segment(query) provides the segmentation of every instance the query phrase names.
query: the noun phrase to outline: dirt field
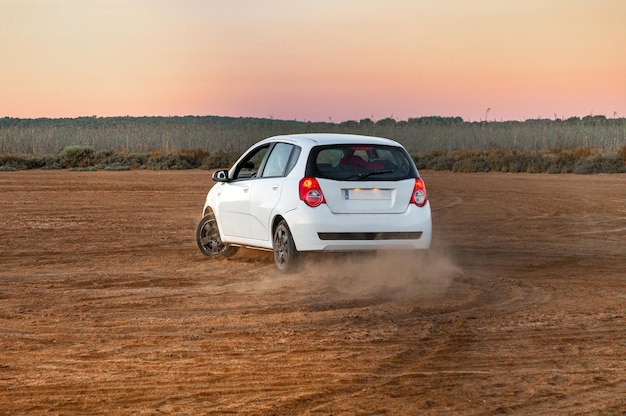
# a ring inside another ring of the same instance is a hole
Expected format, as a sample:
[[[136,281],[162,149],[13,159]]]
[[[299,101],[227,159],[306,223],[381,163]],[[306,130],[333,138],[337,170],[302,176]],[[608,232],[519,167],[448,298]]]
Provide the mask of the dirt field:
[[[196,247],[194,234],[206,192],[211,184],[209,171],[78,172],[38,171],[0,172],[0,414],[254,414],[267,415],[434,414],[626,414],[626,175],[459,174],[423,171],[433,209],[435,247],[428,254],[414,258],[392,253],[366,257],[314,256],[302,273],[286,277],[276,273],[269,253],[244,250],[229,260],[208,261]]]

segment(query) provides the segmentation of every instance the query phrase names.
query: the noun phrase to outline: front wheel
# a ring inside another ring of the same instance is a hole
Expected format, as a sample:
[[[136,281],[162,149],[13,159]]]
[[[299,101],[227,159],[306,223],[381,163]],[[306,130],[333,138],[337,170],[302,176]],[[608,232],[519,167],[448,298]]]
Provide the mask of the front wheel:
[[[227,244],[222,241],[217,225],[214,214],[211,213],[204,216],[198,225],[196,232],[196,239],[199,248],[204,255],[212,257],[220,256],[229,257],[235,254],[238,248]]]
[[[281,220],[276,227],[273,234],[273,242],[274,262],[279,271],[286,273],[292,273],[298,270],[301,260],[301,254],[297,250],[291,233],[287,224],[284,220]]]

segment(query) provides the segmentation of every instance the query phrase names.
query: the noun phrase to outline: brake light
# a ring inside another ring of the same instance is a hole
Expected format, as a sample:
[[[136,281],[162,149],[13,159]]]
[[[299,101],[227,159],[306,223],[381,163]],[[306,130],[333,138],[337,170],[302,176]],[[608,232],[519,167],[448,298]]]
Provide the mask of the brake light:
[[[424,181],[420,178],[416,178],[414,187],[410,202],[418,206],[418,207],[422,207],[426,204],[427,200],[427,196],[426,189]]]
[[[308,206],[312,207],[316,207],[320,205],[325,202],[324,197],[318,182],[315,178],[307,177],[301,179],[299,183],[299,191],[300,199],[305,202]]]

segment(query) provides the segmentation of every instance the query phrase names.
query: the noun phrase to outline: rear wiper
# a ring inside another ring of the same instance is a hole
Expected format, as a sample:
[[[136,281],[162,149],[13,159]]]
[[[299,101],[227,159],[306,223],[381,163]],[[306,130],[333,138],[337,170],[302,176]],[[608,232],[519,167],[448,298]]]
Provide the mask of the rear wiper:
[[[347,178],[348,180],[356,178],[357,179],[364,179],[370,176],[375,175],[385,174],[389,173],[393,173],[393,169],[387,169],[385,170],[376,170],[364,172],[360,173],[356,175],[353,175]]]

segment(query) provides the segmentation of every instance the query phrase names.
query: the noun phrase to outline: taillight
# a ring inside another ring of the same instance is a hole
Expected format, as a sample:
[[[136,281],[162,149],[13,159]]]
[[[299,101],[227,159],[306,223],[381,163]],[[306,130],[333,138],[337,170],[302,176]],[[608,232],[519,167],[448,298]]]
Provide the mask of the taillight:
[[[308,206],[315,207],[320,205],[325,202],[324,197],[318,182],[315,178],[307,177],[301,179],[299,183],[299,191],[300,199],[305,202]]]
[[[419,207],[423,207],[426,204],[427,200],[426,188],[424,182],[421,178],[416,178],[414,187],[410,203],[413,203]]]

